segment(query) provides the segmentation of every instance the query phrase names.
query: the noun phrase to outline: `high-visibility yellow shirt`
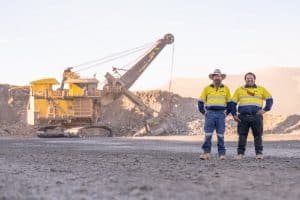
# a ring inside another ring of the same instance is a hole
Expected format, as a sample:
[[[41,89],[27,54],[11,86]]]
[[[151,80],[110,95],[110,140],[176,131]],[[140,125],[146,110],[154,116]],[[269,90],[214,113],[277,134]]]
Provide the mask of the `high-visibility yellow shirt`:
[[[268,111],[271,109],[273,103],[273,99],[271,95],[265,88],[261,86],[254,85],[251,87],[244,86],[237,88],[233,96],[230,104],[230,108],[232,115],[236,115],[236,106],[238,103],[238,112],[241,114],[256,114],[258,110],[262,109],[265,100],[266,100],[266,104],[263,110]]]
[[[221,85],[221,86],[217,88],[212,84],[210,85],[205,87],[200,97],[200,102],[203,102],[205,105],[206,109],[211,110],[209,109],[216,110],[225,109],[227,108],[227,104],[230,100],[230,92],[229,88],[225,85]]]
[[[249,87],[241,86],[243,87],[239,87],[235,92],[232,98],[232,101],[236,103],[240,106],[253,106],[262,107],[265,99],[268,99],[273,97],[271,95],[264,87],[260,86],[253,87]]]

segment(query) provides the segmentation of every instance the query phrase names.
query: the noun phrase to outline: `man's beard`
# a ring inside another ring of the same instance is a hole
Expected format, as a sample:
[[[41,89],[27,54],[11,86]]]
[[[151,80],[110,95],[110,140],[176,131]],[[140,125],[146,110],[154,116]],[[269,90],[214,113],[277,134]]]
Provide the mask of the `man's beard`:
[[[253,86],[255,84],[252,82],[246,82],[246,85],[249,86]]]
[[[214,85],[218,85],[217,86],[221,85],[221,80],[215,80],[213,81]]]

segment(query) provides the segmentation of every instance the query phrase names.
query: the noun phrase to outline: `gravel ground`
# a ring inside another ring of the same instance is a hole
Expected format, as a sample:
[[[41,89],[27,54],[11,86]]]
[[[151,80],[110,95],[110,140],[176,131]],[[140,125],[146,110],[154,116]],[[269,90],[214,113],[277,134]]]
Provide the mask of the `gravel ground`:
[[[81,138],[51,139],[29,138],[0,138],[0,199],[119,199],[229,199],[300,199],[300,141],[265,142],[265,159],[257,162],[254,158],[253,143],[249,141],[246,158],[240,161],[234,160],[236,142],[226,142],[228,159],[224,161],[218,160],[216,154],[216,144],[214,144],[213,159],[209,161],[203,161],[199,160],[201,141],[169,141],[126,138]]]

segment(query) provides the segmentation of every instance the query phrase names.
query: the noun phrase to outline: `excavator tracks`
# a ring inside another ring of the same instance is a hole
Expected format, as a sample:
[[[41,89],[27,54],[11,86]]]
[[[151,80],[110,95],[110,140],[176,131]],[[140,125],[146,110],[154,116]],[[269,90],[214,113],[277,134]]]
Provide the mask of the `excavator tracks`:
[[[41,138],[59,138],[64,137],[68,138],[75,137],[112,137],[113,133],[110,127],[103,125],[90,125],[86,126],[70,127],[66,127],[51,125],[47,126],[46,126],[38,128],[37,132],[37,136]]]

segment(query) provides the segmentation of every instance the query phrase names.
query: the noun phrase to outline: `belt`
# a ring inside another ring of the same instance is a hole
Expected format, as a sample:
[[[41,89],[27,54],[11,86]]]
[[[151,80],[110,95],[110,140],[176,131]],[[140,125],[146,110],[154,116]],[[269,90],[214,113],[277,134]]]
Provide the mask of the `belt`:
[[[219,109],[209,109],[206,111],[213,112],[224,112],[225,110],[226,109],[222,110],[224,109],[219,110],[221,109],[217,110]]]

